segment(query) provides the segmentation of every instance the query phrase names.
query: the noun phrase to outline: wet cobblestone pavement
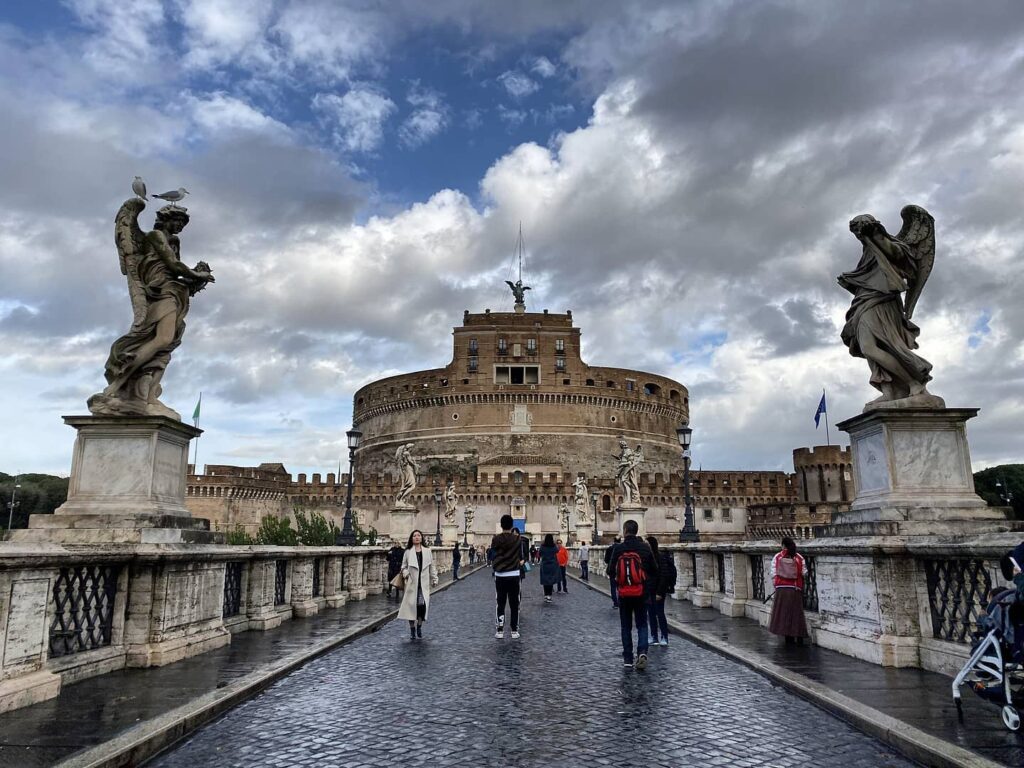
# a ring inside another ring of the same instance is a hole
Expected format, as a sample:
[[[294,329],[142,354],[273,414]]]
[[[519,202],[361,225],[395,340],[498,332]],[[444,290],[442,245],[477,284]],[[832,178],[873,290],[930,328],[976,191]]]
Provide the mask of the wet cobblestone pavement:
[[[622,669],[617,615],[603,596],[576,585],[568,595],[556,595],[554,604],[544,604],[535,571],[526,582],[521,640],[493,637],[493,585],[487,572],[477,574],[434,598],[423,641],[409,641],[406,622],[395,622],[307,665],[149,764],[163,768],[286,766],[497,766],[513,768],[632,765],[646,768],[792,766],[886,768],[913,764],[838,719],[776,687],[756,673],[674,636],[668,648],[652,647],[650,667],[643,672]]]

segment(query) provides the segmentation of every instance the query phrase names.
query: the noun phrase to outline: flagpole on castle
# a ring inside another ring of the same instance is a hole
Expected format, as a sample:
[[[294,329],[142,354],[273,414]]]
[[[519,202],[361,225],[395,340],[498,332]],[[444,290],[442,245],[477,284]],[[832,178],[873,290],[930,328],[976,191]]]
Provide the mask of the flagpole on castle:
[[[193,414],[193,423],[194,427],[198,428],[201,406],[202,392],[200,392],[198,401]],[[199,436],[197,435],[195,439],[195,446],[193,462],[194,474],[199,474],[199,468],[197,463],[198,453]]]
[[[829,424],[827,408],[824,411],[825,422],[826,426],[826,432],[827,446],[831,446],[830,438],[829,433]],[[823,387],[823,401],[825,397],[825,390]]]

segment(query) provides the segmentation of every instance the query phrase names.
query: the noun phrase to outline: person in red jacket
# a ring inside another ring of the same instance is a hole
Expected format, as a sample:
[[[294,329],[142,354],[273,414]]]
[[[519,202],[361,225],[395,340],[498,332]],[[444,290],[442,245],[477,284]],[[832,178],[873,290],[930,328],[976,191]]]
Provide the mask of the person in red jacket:
[[[557,591],[567,593],[567,568],[569,560],[569,555],[568,551],[564,546],[562,540],[558,538],[557,543],[557,549],[556,558],[560,569],[559,580],[557,584]]]
[[[771,574],[775,590],[769,628],[771,633],[785,637],[785,643],[802,645],[805,638],[809,636],[803,609],[803,596],[805,561],[797,551],[794,539],[785,536],[782,540],[783,549],[773,557],[771,564]]]

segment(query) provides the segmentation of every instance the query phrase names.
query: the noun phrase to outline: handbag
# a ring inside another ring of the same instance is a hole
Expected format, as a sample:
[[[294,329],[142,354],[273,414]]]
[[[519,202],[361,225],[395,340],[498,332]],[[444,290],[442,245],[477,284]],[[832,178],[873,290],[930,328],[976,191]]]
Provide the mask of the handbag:
[[[388,583],[392,586],[399,590],[404,590],[405,586],[405,579],[402,573],[400,572]]]
[[[524,561],[523,565],[523,569],[525,573],[529,573],[532,569],[532,567],[529,561]]]

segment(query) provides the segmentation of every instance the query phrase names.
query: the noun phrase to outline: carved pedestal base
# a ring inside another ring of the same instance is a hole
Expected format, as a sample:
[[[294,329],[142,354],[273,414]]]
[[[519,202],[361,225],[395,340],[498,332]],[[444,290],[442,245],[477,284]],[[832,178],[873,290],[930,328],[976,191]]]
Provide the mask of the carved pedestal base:
[[[638,523],[639,531],[638,535],[642,537],[646,536],[645,514],[648,508],[641,505],[628,505],[624,504],[616,509],[617,525],[617,535],[621,535],[624,523],[628,520],[634,520]]]
[[[390,533],[391,539],[404,547],[407,541],[409,536],[415,528],[415,523],[418,511],[415,507],[409,506],[396,506],[389,511],[390,523]]]
[[[444,523],[441,528],[443,545],[451,546],[457,541],[461,541],[461,536],[458,524],[456,523]]]
[[[216,543],[224,541],[224,535],[210,533],[208,521],[192,517],[185,505],[185,486],[190,441],[201,434],[200,430],[169,418],[157,416],[66,416],[63,421],[77,430],[67,501],[51,515],[32,515],[27,530],[15,532],[14,540],[83,543]]]
[[[589,523],[579,523],[575,526],[576,536],[576,541],[577,545],[585,543],[589,545],[594,543],[593,525]]]
[[[850,434],[857,495],[848,512],[839,513],[821,533],[828,536],[951,534],[1006,531],[1015,528],[1001,509],[990,507],[975,492],[965,425],[979,410],[971,408],[911,408],[874,409],[836,425]]]

